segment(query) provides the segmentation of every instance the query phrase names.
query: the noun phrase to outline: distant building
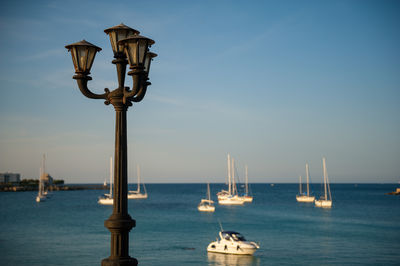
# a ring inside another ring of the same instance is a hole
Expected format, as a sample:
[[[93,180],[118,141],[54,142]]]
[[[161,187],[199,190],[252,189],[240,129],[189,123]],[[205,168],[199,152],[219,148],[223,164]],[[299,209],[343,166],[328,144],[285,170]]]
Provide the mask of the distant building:
[[[9,183],[9,182],[13,183],[20,182],[20,174],[18,173],[0,173],[0,183]]]
[[[51,174],[45,173],[44,173],[41,178],[44,182],[46,185],[52,185],[53,183],[53,178],[49,175]]]

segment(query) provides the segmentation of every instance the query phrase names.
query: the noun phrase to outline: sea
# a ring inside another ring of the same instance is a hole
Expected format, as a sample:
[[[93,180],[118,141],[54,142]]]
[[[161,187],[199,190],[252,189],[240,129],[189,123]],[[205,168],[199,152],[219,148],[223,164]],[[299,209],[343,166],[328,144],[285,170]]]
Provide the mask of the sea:
[[[147,184],[148,199],[140,200],[129,200],[129,213],[136,222],[136,226],[130,233],[130,256],[136,258],[140,265],[400,265],[400,196],[384,194],[395,190],[400,185],[392,184],[331,184],[333,207],[329,209],[317,208],[311,203],[298,203],[295,198],[298,191],[298,184],[250,184],[254,201],[243,206],[223,206],[216,204],[215,213],[203,213],[196,210],[201,198],[206,198],[207,184]],[[21,265],[39,266],[52,265],[100,265],[102,259],[107,258],[110,254],[110,233],[104,226],[104,221],[112,214],[112,206],[102,206],[97,203],[98,197],[107,190],[56,191],[44,202],[35,202],[36,192],[0,192],[0,265],[16,266]],[[260,247],[253,256],[227,255],[206,252],[207,245],[218,237],[221,225],[224,230],[238,231],[249,240],[259,243]],[[226,184],[210,184],[212,198],[216,201],[216,193],[222,189],[226,188]],[[312,184],[314,195],[321,195],[321,184]],[[129,185],[133,190],[136,185]]]

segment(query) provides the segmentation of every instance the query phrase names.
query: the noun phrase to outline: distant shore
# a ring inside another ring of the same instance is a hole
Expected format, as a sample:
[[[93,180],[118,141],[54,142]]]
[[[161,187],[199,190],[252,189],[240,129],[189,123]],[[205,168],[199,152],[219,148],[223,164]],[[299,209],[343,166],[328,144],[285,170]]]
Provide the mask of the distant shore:
[[[102,190],[109,189],[109,185],[103,186],[105,185],[99,184],[75,184],[67,185],[63,184],[59,184],[57,185],[52,185],[48,187],[49,192],[50,191],[63,191],[84,190]],[[19,184],[1,184],[0,187],[0,192],[16,192],[33,191],[37,191],[38,189],[38,185],[36,184],[23,185]]]

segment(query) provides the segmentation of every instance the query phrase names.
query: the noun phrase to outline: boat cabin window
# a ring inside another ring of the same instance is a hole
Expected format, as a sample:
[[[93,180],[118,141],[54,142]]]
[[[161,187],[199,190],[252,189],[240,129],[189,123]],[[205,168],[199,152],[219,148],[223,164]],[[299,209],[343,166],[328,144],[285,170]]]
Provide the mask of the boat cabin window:
[[[246,241],[246,239],[239,233],[231,231],[226,231],[222,233],[222,237],[227,240],[230,240],[231,237],[234,241]]]
[[[232,238],[236,241],[246,241],[246,239],[240,234],[232,234]]]

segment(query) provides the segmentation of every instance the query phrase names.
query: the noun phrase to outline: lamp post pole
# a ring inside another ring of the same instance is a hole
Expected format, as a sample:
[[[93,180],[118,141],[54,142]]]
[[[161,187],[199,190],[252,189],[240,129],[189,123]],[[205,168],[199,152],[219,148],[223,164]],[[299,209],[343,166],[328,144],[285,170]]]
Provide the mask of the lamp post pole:
[[[128,27],[123,24],[105,30],[105,33],[109,35],[115,58],[112,63],[116,65],[118,80],[118,88],[112,91],[105,87],[103,94],[97,94],[90,91],[87,86],[88,81],[92,79],[89,75],[91,67],[93,63],[95,54],[102,49],[84,40],[83,41],[65,46],[71,53],[76,73],[73,77],[77,82],[79,89],[86,97],[94,99],[104,99],[106,105],[112,104],[116,112],[115,133],[115,140],[114,185],[113,211],[111,215],[104,223],[105,227],[111,232],[111,253],[109,257],[102,260],[101,265],[106,266],[129,265],[137,265],[137,260],[129,255],[129,232],[135,226],[135,222],[128,213],[127,207],[128,203],[127,196],[128,189],[127,178],[127,111],[132,102],[140,102],[143,98],[149,85],[148,76],[152,59],[157,55],[148,51],[148,49],[154,42],[153,40],[140,36],[138,31]],[[129,61],[131,71],[127,74],[133,77],[133,83],[132,88],[124,87],[125,83],[126,67]]]

